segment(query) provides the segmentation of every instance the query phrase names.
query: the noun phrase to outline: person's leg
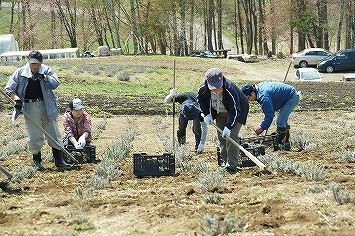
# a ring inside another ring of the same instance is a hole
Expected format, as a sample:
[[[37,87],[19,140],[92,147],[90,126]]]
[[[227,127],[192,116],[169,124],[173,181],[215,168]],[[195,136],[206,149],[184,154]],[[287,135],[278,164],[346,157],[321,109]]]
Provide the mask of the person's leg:
[[[277,120],[276,118],[276,123],[277,127],[284,128],[286,128],[288,124],[288,119],[291,113],[295,107],[299,102],[299,97],[296,93],[294,96],[290,98],[288,102],[279,110]]]
[[[230,166],[229,168],[233,171],[236,171],[238,164],[239,154],[240,152],[239,147],[229,140],[227,140],[227,150],[228,162]],[[242,124],[238,122],[237,123],[233,129],[231,131],[231,136],[230,136],[234,141],[238,142],[239,138],[239,133],[242,126]]]
[[[42,116],[41,108],[40,107],[45,104],[42,100],[41,102],[33,102],[25,103],[25,105],[24,110],[29,117],[28,118],[25,114],[24,118],[25,120],[26,131],[28,139],[28,143],[29,151],[34,155],[38,154],[41,150],[42,147],[44,143],[44,139],[43,132],[38,126],[33,123],[33,121],[37,123],[37,124],[41,124]]]
[[[277,132],[279,136],[278,138],[278,142],[280,146],[280,150],[289,150],[291,149],[290,144],[290,126],[288,123],[288,119],[295,106],[299,103],[299,95],[295,94],[279,111],[278,116],[276,122],[277,128]]]
[[[42,125],[43,129],[47,132],[46,136],[48,141],[49,146],[53,147],[52,148],[52,152],[55,162],[55,166],[61,168],[70,168],[71,165],[65,162],[64,159],[64,154],[62,149],[63,147],[61,144],[62,140],[61,139],[61,135],[58,124],[58,120],[57,119],[50,121],[49,122],[45,114],[42,118]]]
[[[181,145],[185,144],[186,142],[186,129],[188,124],[188,120],[184,119],[180,114],[179,119],[179,123],[178,127],[177,134],[178,143]]]
[[[197,118],[193,120],[193,122],[192,129],[195,136],[195,151],[197,151],[198,147],[199,143],[200,145],[201,137],[201,126],[199,118]]]
[[[222,159],[224,163],[227,163],[228,159],[227,160],[228,155],[227,154],[227,150],[226,139],[222,138],[221,133],[217,131],[218,138],[220,145],[220,154]],[[217,114],[216,119],[216,126],[222,130],[224,129],[226,122],[227,124],[228,114],[223,114],[219,113],[221,114]]]

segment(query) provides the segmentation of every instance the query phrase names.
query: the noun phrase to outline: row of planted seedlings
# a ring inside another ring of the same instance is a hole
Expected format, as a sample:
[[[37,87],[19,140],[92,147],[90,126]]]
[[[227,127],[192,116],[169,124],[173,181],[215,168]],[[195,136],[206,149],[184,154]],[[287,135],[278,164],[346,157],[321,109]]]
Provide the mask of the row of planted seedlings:
[[[330,180],[325,168],[314,161],[310,163],[304,163],[300,161],[296,161],[283,157],[279,152],[273,152],[257,157],[260,161],[264,163],[269,170],[303,177],[308,181],[313,181],[318,183],[322,183],[328,179],[329,185],[313,185],[307,190],[311,193],[320,193],[329,189],[332,191],[335,201],[339,204],[355,203],[355,195],[340,184]],[[223,195],[215,190],[222,187],[226,173],[223,168],[219,167],[212,171],[210,164],[204,160],[199,159],[192,161],[192,154],[189,150],[186,145],[175,145],[175,151],[176,165],[183,171],[188,171],[194,173],[199,177],[198,182],[195,187],[197,191],[204,193],[203,198],[204,202],[208,204],[220,204]],[[223,218],[221,223],[218,215],[211,215],[208,213],[204,216],[201,222],[201,229],[209,235],[222,235],[234,232],[241,232],[247,228],[246,216],[240,216],[229,212]],[[291,142],[296,147],[300,150],[314,150],[319,148],[319,143],[307,140],[310,136],[305,130],[299,129],[295,129]],[[163,122],[162,118],[157,116],[153,121],[156,126],[160,130],[159,137],[163,142],[167,152],[173,152],[173,143],[170,137],[166,132],[167,125]],[[332,152],[331,156],[335,158],[340,158],[350,163],[355,161],[355,152],[348,149],[337,152]],[[216,137],[212,137],[211,140],[216,142]]]

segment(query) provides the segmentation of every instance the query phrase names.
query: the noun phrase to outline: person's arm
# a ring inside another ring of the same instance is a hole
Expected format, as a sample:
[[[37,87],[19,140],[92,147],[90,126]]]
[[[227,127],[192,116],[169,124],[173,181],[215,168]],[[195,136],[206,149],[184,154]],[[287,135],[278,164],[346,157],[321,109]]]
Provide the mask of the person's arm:
[[[206,141],[208,131],[208,127],[206,123],[204,122],[200,122],[201,126],[201,137],[200,144],[204,145]]]

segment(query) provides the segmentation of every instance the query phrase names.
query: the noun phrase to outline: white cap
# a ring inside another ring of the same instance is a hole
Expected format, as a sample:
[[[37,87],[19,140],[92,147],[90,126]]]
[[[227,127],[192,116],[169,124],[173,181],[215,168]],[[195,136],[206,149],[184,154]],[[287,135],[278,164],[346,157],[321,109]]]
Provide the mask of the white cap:
[[[76,110],[80,110],[80,109],[84,108],[82,101],[79,99],[73,99],[72,102],[72,109]]]

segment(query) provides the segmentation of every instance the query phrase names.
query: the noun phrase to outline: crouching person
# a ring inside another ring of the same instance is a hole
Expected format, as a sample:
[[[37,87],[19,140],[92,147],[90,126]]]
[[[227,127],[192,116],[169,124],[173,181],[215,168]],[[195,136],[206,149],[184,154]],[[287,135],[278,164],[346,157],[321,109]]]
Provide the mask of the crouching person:
[[[89,114],[83,109],[84,105],[80,99],[74,99],[69,102],[67,110],[63,116],[64,138],[64,145],[71,145],[78,149],[83,149],[86,145],[90,145],[92,138],[91,134],[92,130],[92,123]]]
[[[294,87],[281,82],[263,82],[253,85],[249,84],[245,84],[242,88],[243,93],[247,96],[249,102],[253,102],[257,101],[261,106],[262,110],[264,114],[264,119],[261,123],[259,128],[254,131],[258,135],[270,127],[274,118],[275,111],[278,111],[278,115],[276,119],[276,123],[278,136],[278,140],[279,150],[284,150],[288,151],[291,149],[290,140],[290,126],[288,122],[289,117],[293,110],[299,102],[300,98],[300,93],[296,91]]]
[[[169,95],[167,95],[164,101],[167,103],[171,103],[174,98],[176,102],[180,103],[179,112],[180,113],[179,118],[179,123],[177,133],[177,138],[180,145],[186,144],[186,129],[189,121],[192,120],[192,130],[195,136],[195,152],[200,153],[204,152],[204,144],[205,144],[208,131],[208,127],[204,122],[200,108],[200,107],[197,101],[197,92],[186,92],[176,95],[176,89],[171,89]]]

